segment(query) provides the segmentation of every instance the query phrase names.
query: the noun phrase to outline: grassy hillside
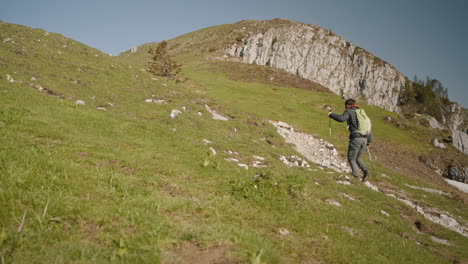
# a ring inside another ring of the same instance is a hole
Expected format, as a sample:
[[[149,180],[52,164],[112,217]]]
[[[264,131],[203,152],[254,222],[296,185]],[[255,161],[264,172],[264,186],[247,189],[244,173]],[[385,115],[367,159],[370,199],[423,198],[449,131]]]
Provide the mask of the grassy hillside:
[[[180,85],[142,72],[145,50],[115,58],[59,35],[16,25],[0,23],[0,240],[0,263],[97,263],[112,262],[135,263],[434,263],[468,262],[467,238],[430,221],[400,201],[370,189],[358,181],[348,185],[338,184],[344,175],[312,164],[312,170],[286,167],[278,157],[298,154],[276,131],[267,120],[281,120],[306,133],[329,140],[326,113],[320,108],[326,103],[341,111],[342,99],[327,92],[324,88],[281,72],[262,67],[205,60],[210,51],[202,46],[179,53],[177,60],[185,65],[183,75],[191,80]],[[435,132],[411,123],[405,130],[383,121],[383,116],[398,116],[374,107],[365,106],[374,122],[376,160],[371,182],[383,189],[398,191],[422,206],[437,208],[463,223],[467,222],[466,195],[450,187],[441,179],[425,174],[422,166],[414,163],[414,175],[405,174],[405,162],[400,167],[386,161],[387,156],[399,152],[413,158],[423,153],[438,151],[427,141]],[[347,133],[344,125],[334,123],[332,143],[336,145],[341,155],[345,155]],[[440,195],[410,188],[406,184],[443,190],[451,195]],[[229,121],[213,120],[205,108],[205,103],[226,117]],[[266,169],[251,167],[255,155],[265,158]],[[248,170],[224,159],[233,157],[250,166]],[[197,32],[174,40],[173,44],[197,37]],[[174,108],[183,112],[173,120],[168,116]],[[144,102],[149,98],[165,100],[162,104]],[[457,156],[452,147],[441,154]],[[450,245],[437,242],[434,238],[446,240]],[[83,100],[85,105],[74,104],[75,100]],[[341,206],[332,205],[332,201],[340,202]]]

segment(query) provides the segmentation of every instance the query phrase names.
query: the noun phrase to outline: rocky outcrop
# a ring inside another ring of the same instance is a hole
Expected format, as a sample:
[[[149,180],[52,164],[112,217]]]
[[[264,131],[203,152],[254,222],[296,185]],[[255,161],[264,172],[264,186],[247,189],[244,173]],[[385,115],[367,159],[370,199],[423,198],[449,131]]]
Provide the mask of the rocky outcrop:
[[[448,174],[447,177],[452,180],[465,183],[468,183],[468,167],[456,166],[449,166],[448,170]]]
[[[468,155],[468,134],[465,133],[461,131],[457,130],[452,133],[453,144],[458,150],[462,152],[466,155]]]
[[[468,129],[468,110],[463,108],[459,104],[455,103],[453,103],[443,109],[443,123],[452,131],[456,131],[458,130],[463,131],[467,131]]]
[[[398,105],[400,94],[408,78],[392,66],[353,44],[327,30],[317,26],[294,23],[278,27],[272,27],[261,33],[253,33],[226,48],[225,59],[275,67],[297,75],[303,78],[309,79],[329,88],[334,93],[347,98],[365,99],[370,104],[378,106],[391,111],[399,111]]]

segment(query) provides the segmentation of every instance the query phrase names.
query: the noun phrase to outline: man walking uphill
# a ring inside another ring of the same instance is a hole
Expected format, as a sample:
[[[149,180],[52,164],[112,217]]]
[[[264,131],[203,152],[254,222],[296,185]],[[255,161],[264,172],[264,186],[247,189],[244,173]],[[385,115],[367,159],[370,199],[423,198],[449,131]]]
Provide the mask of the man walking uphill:
[[[353,99],[349,99],[344,102],[346,108],[342,115],[339,115],[331,112],[327,113],[329,117],[339,122],[347,122],[349,131],[350,132],[349,139],[348,153],[347,154],[348,161],[351,167],[353,176],[357,179],[359,179],[359,173],[358,168],[362,169],[363,175],[362,180],[363,182],[367,180],[369,176],[369,171],[361,159],[361,155],[365,152],[367,147],[372,142],[372,135],[370,131],[370,121],[364,111],[358,108]],[[360,120],[362,124],[359,124]]]

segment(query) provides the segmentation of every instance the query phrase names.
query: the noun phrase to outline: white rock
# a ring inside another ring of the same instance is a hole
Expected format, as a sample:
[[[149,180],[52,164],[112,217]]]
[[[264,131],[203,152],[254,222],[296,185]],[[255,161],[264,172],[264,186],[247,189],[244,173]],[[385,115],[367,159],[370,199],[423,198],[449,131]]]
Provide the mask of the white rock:
[[[340,203],[333,199],[327,199],[326,201],[330,204],[335,206],[340,207],[342,206]]]
[[[181,111],[177,110],[172,110],[170,116],[170,118],[174,119],[178,117],[178,115],[182,113]]]
[[[97,107],[97,109],[103,111],[107,111],[107,109],[103,107]]]
[[[216,150],[214,148],[210,147],[209,149],[213,155],[214,157],[217,153]]]
[[[381,214],[385,215],[389,217],[390,216],[386,211],[382,210],[381,211],[380,210]]]
[[[153,99],[145,99],[145,102],[150,103],[154,102],[153,101]]]
[[[440,143],[436,137],[433,141],[434,146],[442,149],[446,149],[446,148],[445,144],[441,143],[441,141]]]
[[[365,184],[364,185],[369,188],[377,192],[379,192],[378,188],[370,183],[371,182],[367,181],[363,183]]]
[[[204,145],[208,144],[212,144],[212,142],[206,139],[201,140],[206,144]]]
[[[436,190],[428,188],[422,187],[406,184],[404,185],[413,189],[422,190],[426,192],[433,193],[437,194],[442,195],[450,196],[450,194],[439,190]]]
[[[248,168],[248,165],[239,163],[240,164],[236,164],[239,166],[247,170],[248,170],[249,166]]]
[[[261,161],[265,161],[265,158],[259,156],[253,155],[253,158]]]
[[[207,111],[211,113],[213,119],[216,120],[226,121],[230,120],[228,118],[223,116],[219,114],[215,111],[211,109],[208,105],[205,104],[205,109],[206,107]]]
[[[115,105],[109,102],[107,104],[112,107],[115,107]]]
[[[37,79],[35,77],[31,77],[31,81],[36,81]]]
[[[461,131],[457,130],[452,133],[453,143],[454,146],[460,151],[466,155],[468,155],[468,135],[465,133]]]
[[[15,81],[10,75],[6,75],[7,77],[7,81],[11,83],[14,83]]]
[[[85,105],[85,102],[82,100],[76,100],[74,103],[77,105]]]
[[[442,130],[443,128],[443,127],[435,118],[431,116],[427,116],[427,121],[428,119],[429,125],[430,127],[435,129]]]
[[[197,112],[198,115],[201,116],[202,116],[202,113],[201,112]]]
[[[233,162],[239,162],[239,160],[235,158],[225,158],[226,161]]]
[[[290,234],[289,230],[288,230],[284,228],[279,228],[278,230],[279,234],[285,236],[283,235],[288,235]]]
[[[339,180],[338,182],[337,180],[337,183],[345,185],[350,185],[352,184],[348,181],[343,181]]]
[[[452,245],[449,241],[442,239],[432,236],[431,235],[431,240],[438,243],[450,246]]]
[[[445,179],[447,182],[449,184],[466,193],[468,193],[468,184],[452,180],[448,179]]]

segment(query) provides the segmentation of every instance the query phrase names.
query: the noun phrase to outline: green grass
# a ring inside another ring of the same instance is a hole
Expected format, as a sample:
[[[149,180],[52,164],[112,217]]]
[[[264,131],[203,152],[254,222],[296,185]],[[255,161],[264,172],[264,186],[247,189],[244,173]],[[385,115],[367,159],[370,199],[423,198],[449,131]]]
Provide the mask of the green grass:
[[[176,260],[176,248],[188,244],[194,245],[198,252],[213,252],[219,247],[228,249],[231,262],[294,263],[304,262],[345,263],[417,263],[467,261],[466,238],[431,223],[393,199],[372,191],[361,184],[346,186],[335,183],[340,174],[330,174],[323,170],[290,169],[280,162],[279,155],[298,155],[266,121],[279,120],[289,123],[299,130],[328,139],[328,120],[321,106],[326,103],[339,110],[343,100],[330,94],[231,79],[211,69],[218,65],[199,60],[198,56],[179,57],[185,63],[184,74],[192,80],[181,85],[159,79],[155,81],[138,67],[57,35],[6,24],[0,24],[1,39],[15,35],[16,44],[0,42],[0,205],[0,263],[103,263],[107,262],[136,263],[158,263]],[[392,114],[376,108],[365,106],[375,123],[375,131],[381,141],[419,147],[418,135],[409,134],[381,121],[383,116]],[[422,184],[376,163],[376,173],[388,173],[393,179],[377,179],[402,188],[413,197],[422,198],[422,192],[404,187],[404,183]],[[429,195],[427,202],[466,220],[468,216],[459,200]],[[265,157],[269,167],[244,169],[224,160],[229,150],[239,152],[242,162],[251,162],[254,155]],[[451,241],[453,246],[445,246],[432,242],[428,233],[418,233],[404,213],[420,220],[425,226],[432,227],[434,235]],[[333,141],[341,153],[345,152],[347,135],[344,125],[333,123]],[[221,113],[234,117],[228,122],[212,120],[204,108],[205,103]],[[50,96],[31,87],[30,83],[36,83],[56,92],[61,97]],[[175,121],[169,118],[170,110],[188,108]],[[167,100],[166,104],[150,104],[143,101],[152,96]],[[28,55],[19,55],[10,51],[23,48],[32,52]],[[344,206],[336,207],[327,203],[327,199],[334,199]],[[290,235],[279,235],[279,228],[288,229]],[[74,105],[76,99],[85,100],[86,106]],[[6,82],[7,73],[15,79],[15,83]],[[346,200],[343,193],[353,196],[357,201]],[[218,152],[215,156],[208,154],[210,146]],[[60,54],[63,44],[72,48]],[[275,148],[264,141],[265,137],[275,143]],[[35,39],[41,39],[44,46],[36,46]],[[203,138],[212,141],[210,145],[204,145]],[[381,214],[380,209],[388,212],[390,217]],[[105,107],[108,111],[101,111],[96,107]]]

